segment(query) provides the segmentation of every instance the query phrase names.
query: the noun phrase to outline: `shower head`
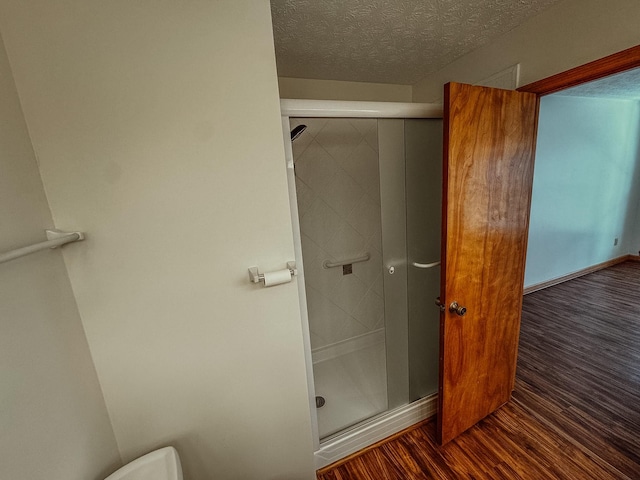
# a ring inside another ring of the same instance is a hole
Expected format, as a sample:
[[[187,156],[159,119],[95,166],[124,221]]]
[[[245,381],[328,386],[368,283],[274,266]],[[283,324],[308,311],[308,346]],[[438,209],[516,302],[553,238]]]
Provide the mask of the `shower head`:
[[[291,132],[291,141],[293,142],[296,138],[302,134],[302,132],[308,127],[305,125],[297,125]]]

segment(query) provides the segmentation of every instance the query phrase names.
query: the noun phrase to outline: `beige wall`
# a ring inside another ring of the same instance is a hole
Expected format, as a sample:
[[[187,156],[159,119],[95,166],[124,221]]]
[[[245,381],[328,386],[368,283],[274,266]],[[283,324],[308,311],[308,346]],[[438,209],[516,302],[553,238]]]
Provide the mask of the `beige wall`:
[[[640,2],[633,0],[565,0],[491,43],[464,56],[413,86],[413,100],[417,102],[432,102],[442,99],[443,85],[450,81],[475,83],[517,63],[521,64],[520,85],[524,85],[625,49],[640,43],[640,30],[637,25],[640,14]]]
[[[125,461],[164,444],[177,446],[188,480],[273,478],[290,479],[313,478],[312,444],[297,287],[294,283],[267,289],[248,284],[247,267],[258,264],[262,270],[279,269],[294,257],[269,6],[268,0],[168,2],[145,2],[82,0],[32,1],[3,0],[0,4],[0,24],[56,224],[89,232],[85,244],[64,251],[67,267],[121,453]]]
[[[412,86],[404,85],[373,83],[327,80],[323,80],[280,77],[278,79],[280,94],[280,98],[303,99],[336,100],[365,101],[406,102],[412,102]]]
[[[0,479],[83,480],[101,479],[120,465],[120,457],[67,274],[60,251],[47,250],[0,265]],[[0,194],[0,252],[46,240],[44,230],[53,224],[4,48],[0,41]],[[81,249],[83,244],[64,247]]]

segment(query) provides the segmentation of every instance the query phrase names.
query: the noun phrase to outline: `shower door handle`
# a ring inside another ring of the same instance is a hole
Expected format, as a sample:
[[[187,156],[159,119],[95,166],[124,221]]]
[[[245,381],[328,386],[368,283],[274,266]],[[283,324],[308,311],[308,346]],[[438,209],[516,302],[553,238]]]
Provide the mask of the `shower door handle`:
[[[427,269],[435,267],[440,265],[442,263],[439,261],[435,262],[425,264],[416,262],[412,262],[412,266],[422,269]]]

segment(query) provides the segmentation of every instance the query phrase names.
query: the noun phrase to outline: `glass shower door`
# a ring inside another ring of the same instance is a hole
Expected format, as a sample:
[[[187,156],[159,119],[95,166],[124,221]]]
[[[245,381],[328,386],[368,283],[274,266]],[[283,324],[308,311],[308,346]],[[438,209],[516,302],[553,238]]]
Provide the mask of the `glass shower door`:
[[[296,186],[309,321],[317,412],[320,438],[325,438],[365,419],[387,410],[384,301],[382,274],[382,253],[377,125],[376,119],[307,118],[291,120],[291,128],[296,133],[307,126],[292,143],[295,170]]]
[[[293,119],[289,120],[295,139],[292,144],[310,334],[319,436],[324,440],[361,422],[437,391],[438,353],[438,310],[432,303],[438,292],[439,268],[417,269],[411,262],[437,261],[439,257],[441,158],[442,121],[436,120],[316,118]]]
[[[439,310],[434,303],[440,289],[440,265],[432,265],[440,260],[441,223],[442,207],[442,155],[443,125],[441,119],[407,119],[405,123],[406,196],[408,271],[409,373],[409,403],[438,392],[439,333]]]
[[[378,121],[380,153],[384,294],[385,302],[388,409],[398,408],[437,392],[438,384],[439,312],[433,303],[439,292],[440,269],[438,264],[440,257],[442,160],[442,121],[433,119],[382,119]]]

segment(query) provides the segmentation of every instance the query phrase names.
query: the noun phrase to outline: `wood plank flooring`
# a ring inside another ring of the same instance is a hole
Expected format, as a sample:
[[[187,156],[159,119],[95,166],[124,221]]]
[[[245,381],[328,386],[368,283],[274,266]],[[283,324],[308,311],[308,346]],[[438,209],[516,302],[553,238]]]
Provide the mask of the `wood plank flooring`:
[[[447,445],[440,447],[435,442],[435,422],[426,423],[390,441],[381,443],[345,463],[318,472],[318,480],[523,479],[640,479],[640,262],[626,262],[526,296],[524,301],[516,386],[510,402]]]

